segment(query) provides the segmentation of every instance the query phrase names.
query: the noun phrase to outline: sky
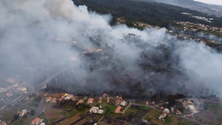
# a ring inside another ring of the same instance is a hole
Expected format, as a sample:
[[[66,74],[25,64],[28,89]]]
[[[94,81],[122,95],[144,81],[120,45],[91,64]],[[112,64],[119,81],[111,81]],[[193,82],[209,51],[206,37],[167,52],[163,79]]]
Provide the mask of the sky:
[[[222,0],[194,0],[197,1],[210,4],[222,5]]]

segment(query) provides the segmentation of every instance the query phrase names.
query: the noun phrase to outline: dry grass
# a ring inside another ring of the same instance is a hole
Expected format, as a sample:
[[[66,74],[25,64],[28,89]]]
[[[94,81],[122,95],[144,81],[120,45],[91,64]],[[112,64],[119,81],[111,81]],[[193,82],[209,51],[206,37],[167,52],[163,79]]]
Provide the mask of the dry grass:
[[[45,110],[47,117],[50,121],[51,122],[52,122],[59,119],[63,118],[65,116],[61,113],[63,113],[63,110],[62,109],[58,109],[54,108],[53,107],[54,104],[52,103],[48,103],[50,104],[45,105]]]
[[[88,121],[90,120],[86,118],[82,120],[75,125],[82,125]]]
[[[80,113],[76,115],[71,118],[69,118],[65,120],[62,122],[64,125],[68,125],[78,120],[79,118],[80,120],[80,118],[79,114],[80,116]]]

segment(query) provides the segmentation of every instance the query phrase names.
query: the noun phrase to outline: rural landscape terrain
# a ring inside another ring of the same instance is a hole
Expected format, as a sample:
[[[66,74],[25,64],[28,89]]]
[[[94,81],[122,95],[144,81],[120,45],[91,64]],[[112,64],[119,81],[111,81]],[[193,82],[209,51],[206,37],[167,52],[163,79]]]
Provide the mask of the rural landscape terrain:
[[[0,46],[0,125],[222,125],[222,87],[221,83],[222,47],[222,19],[214,9],[220,9],[220,5],[213,9],[205,9],[214,6],[200,3],[191,4],[187,2],[188,7],[177,5],[182,3],[173,4],[168,1],[138,0],[47,0],[32,1],[22,0],[17,1],[11,0],[2,0],[0,4]],[[203,9],[192,9],[192,5]]]

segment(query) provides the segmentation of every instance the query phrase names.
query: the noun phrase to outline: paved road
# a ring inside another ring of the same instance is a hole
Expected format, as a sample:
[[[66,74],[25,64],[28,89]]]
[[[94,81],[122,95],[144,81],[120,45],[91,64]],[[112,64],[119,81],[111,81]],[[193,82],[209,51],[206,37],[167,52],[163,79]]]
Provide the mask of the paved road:
[[[35,110],[37,108],[24,104],[11,101],[5,100],[3,103],[10,105],[16,105],[24,108],[29,109]]]
[[[28,124],[42,113],[44,112],[45,108],[44,106],[45,98],[41,98],[39,105],[40,106],[34,109],[35,111],[35,115],[32,116],[28,119],[26,121],[24,125],[30,125]]]

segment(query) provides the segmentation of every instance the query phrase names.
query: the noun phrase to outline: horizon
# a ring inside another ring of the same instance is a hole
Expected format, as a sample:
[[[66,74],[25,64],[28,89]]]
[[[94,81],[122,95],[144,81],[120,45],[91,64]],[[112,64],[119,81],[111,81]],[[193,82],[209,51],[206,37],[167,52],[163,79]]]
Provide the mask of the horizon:
[[[208,4],[218,5],[222,6],[222,1],[216,0],[195,0],[193,1],[200,2]]]

